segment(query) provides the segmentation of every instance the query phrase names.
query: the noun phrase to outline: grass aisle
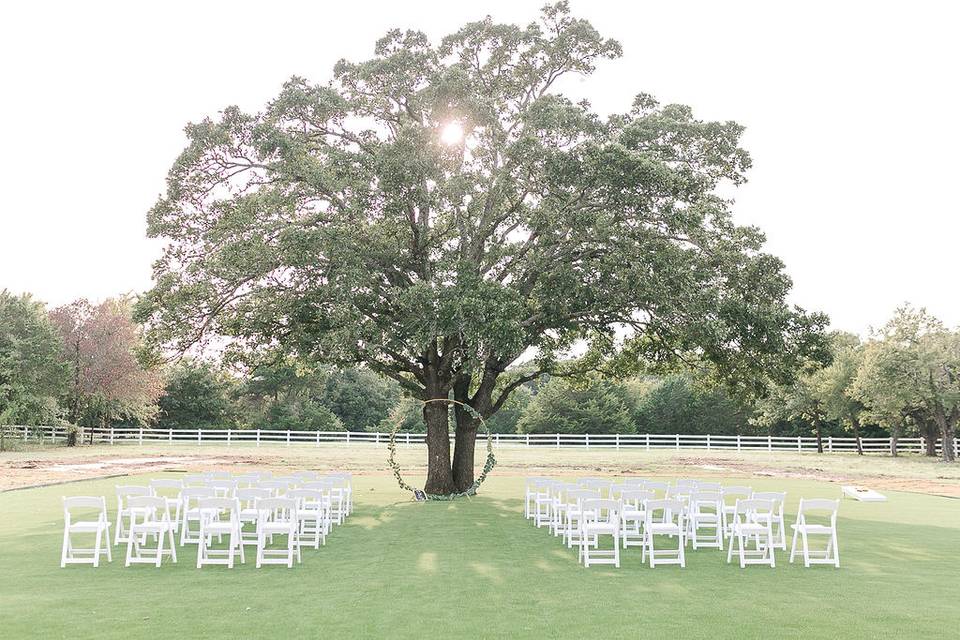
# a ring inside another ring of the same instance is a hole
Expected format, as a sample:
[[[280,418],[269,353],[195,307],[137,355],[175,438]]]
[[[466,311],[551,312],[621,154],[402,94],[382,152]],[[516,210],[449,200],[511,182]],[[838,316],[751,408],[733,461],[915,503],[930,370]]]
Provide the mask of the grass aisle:
[[[96,569],[80,565],[60,570],[61,495],[106,495],[112,510],[115,478],[0,494],[0,607],[3,638],[171,638],[350,637],[543,637],[610,638],[671,635],[680,638],[942,638],[960,604],[960,564],[955,543],[960,539],[960,500],[894,492],[884,505],[843,501],[839,520],[842,568],[789,566],[786,553],[778,552],[778,568],[726,566],[725,555],[713,549],[688,553],[688,568],[641,566],[638,548],[625,552],[622,569],[578,566],[575,552],[522,518],[522,478],[493,476],[477,498],[449,503],[410,503],[388,478],[355,477],[356,512],[319,551],[305,550],[303,564],[291,570],[274,566],[255,571],[251,549],[246,566],[195,569],[196,547],[180,548],[178,565],[123,567],[123,548],[115,546],[113,563]],[[837,496],[838,486],[810,481],[764,479],[752,482],[755,488],[788,490],[788,515],[795,513],[798,497]],[[129,478],[134,485],[156,475]]]

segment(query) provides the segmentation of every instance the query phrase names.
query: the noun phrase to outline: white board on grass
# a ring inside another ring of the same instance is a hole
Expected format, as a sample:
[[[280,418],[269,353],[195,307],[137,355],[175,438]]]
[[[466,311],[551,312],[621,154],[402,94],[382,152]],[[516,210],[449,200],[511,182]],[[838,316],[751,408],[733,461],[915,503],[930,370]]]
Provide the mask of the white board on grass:
[[[862,487],[849,485],[845,486],[842,486],[842,491],[845,496],[853,498],[859,501],[870,502],[883,502],[887,500],[887,497],[873,490]]]

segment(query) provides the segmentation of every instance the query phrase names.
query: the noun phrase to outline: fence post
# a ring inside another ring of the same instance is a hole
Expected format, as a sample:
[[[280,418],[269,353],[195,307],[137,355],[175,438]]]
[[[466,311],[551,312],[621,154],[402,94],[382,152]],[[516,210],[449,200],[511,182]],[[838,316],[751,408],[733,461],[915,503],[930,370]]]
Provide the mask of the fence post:
[[[406,444],[409,445],[410,443],[410,432],[407,432],[406,435]]]
[[[590,446],[589,439],[589,433],[585,433],[584,436],[586,449],[589,450]]]
[[[496,446],[499,446],[500,444],[500,436],[499,432],[494,434],[494,438]]]
[[[797,435],[797,444],[798,452],[802,452],[802,441],[801,436]]]
[[[171,443],[172,445],[172,428],[169,428],[168,431],[168,443]]]
[[[197,439],[198,445],[202,445],[202,429],[197,428]]]
[[[23,435],[23,440],[26,441],[27,441],[28,437],[28,427],[29,426],[25,425],[23,427],[24,432]]]
[[[830,436],[828,436],[828,452],[832,453],[832,435]]]
[[[260,445],[261,434],[261,430],[258,428],[256,431],[256,446],[259,447]]]
[[[286,445],[289,446],[290,442],[290,430],[288,429],[286,433]]]
[[[320,446],[320,432],[319,429],[316,433],[315,440],[316,438],[316,442],[315,446],[318,447]]]
[[[143,442],[143,428],[142,425],[139,429],[139,431],[138,444],[142,446]]]
[[[380,438],[379,432],[374,432],[375,434],[375,444],[379,444],[379,440]]]
[[[528,446],[530,445],[530,435],[528,432],[525,436],[525,445]],[[559,435],[558,433],[558,437],[559,439]]]
[[[346,443],[349,444],[350,442],[350,431],[347,431],[346,434]]]
[[[650,434],[646,432],[645,437],[645,448],[648,452],[650,449]]]
[[[737,451],[741,451],[741,435],[737,433],[736,439],[736,443]]]
[[[768,435],[768,451],[772,451],[772,436]]]
[[[710,434],[707,434],[706,437],[707,450],[709,451],[711,448],[711,443]]]
[[[227,443],[229,447],[231,444],[231,429],[228,428],[227,433]]]
[[[619,451],[620,445],[620,434],[618,433],[616,434],[615,435],[615,449]]]
[[[676,448],[676,450],[680,451],[680,434],[675,434]]]

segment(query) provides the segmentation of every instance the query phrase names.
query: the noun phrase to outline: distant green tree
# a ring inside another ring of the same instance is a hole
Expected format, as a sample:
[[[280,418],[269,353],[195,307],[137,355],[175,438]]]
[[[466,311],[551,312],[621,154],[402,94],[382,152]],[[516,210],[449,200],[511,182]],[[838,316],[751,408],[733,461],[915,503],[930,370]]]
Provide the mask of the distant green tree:
[[[326,371],[322,392],[317,400],[336,415],[348,430],[355,431],[375,430],[380,423],[388,416],[395,405],[400,401],[401,389],[395,381],[377,374],[365,368],[354,367],[345,369],[331,369]]]
[[[704,385],[686,374],[672,374],[662,377],[631,380],[625,383],[634,406],[633,417],[638,432],[660,434],[669,433],[715,434],[722,435],[742,433],[747,430],[750,411],[732,398],[721,388]]]
[[[270,405],[264,415],[263,428],[281,430],[322,431],[344,431],[345,427],[336,415],[324,406],[309,398],[300,398],[287,402],[278,402]]]
[[[0,293],[0,451],[5,445],[2,425],[11,424],[35,425],[53,421],[59,414],[58,399],[64,392],[69,382],[69,367],[64,358],[62,339],[49,319],[43,304],[34,300],[28,295],[15,295],[3,289]]]
[[[554,379],[543,386],[527,407],[517,424],[517,431],[521,433],[588,433],[592,434],[631,433],[635,431],[624,387],[613,381],[602,379],[593,379],[584,384],[575,384],[563,379]]]
[[[518,428],[518,422],[533,400],[533,392],[526,386],[520,386],[510,396],[499,411],[486,419],[486,425],[491,433],[516,433]]]
[[[172,369],[168,375],[164,391],[158,402],[159,408],[156,425],[160,428],[188,429],[207,428],[228,428],[237,426],[237,413],[231,394],[238,383],[230,376],[209,363],[185,360]]]

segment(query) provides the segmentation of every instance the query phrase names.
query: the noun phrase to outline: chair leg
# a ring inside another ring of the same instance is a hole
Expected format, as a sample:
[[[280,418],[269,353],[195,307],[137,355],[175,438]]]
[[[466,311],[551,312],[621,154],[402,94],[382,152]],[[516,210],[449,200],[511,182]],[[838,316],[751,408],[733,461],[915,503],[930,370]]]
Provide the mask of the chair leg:
[[[802,549],[804,560],[804,566],[809,568],[810,564],[809,559],[809,554],[808,537],[806,531],[801,532],[802,544]]]
[[[133,536],[127,536],[127,546],[125,564],[126,567],[129,567],[131,563],[133,547],[134,541]]]
[[[799,533],[798,529],[794,529],[794,532],[792,538],[791,549],[789,558],[789,562],[793,564],[794,560],[796,551],[797,539]]]
[[[167,537],[169,542],[172,562],[175,563],[177,562],[176,548],[173,530],[172,525],[169,525],[167,531]]]
[[[740,567],[745,569],[745,542],[744,537],[742,533],[738,533],[737,537],[738,541],[739,553]]]
[[[831,539],[833,543],[833,554],[834,564],[835,568],[840,568],[839,549],[836,530],[834,529],[831,534]]]
[[[69,531],[66,525],[64,529],[62,549],[61,558],[61,562],[60,567],[65,568],[67,558],[68,554],[69,542]]]
[[[728,544],[727,563],[731,563],[732,559],[732,556],[734,548],[734,540],[732,536],[731,537]]]
[[[158,569],[161,566],[163,550],[163,546],[164,538],[162,530],[157,537],[156,558],[155,565]]]

